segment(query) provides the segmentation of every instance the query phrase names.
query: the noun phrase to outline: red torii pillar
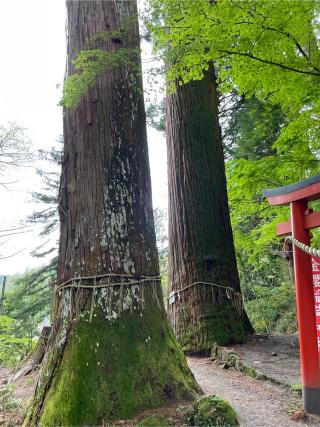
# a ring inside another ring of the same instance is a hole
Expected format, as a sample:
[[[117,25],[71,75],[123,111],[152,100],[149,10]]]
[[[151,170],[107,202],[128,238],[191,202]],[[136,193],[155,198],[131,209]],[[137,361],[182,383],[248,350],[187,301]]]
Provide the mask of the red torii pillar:
[[[311,256],[300,249],[293,245],[294,268],[295,274],[296,296],[300,349],[303,407],[307,412],[320,415],[320,362],[317,338],[314,295]],[[320,174],[312,178],[279,188],[270,190],[264,190],[263,195],[268,198],[269,205],[290,205],[291,216],[290,220],[277,225],[277,236],[292,234],[292,237],[307,245],[310,245],[310,229],[320,226],[320,212],[313,212],[308,209],[308,201],[320,198]]]

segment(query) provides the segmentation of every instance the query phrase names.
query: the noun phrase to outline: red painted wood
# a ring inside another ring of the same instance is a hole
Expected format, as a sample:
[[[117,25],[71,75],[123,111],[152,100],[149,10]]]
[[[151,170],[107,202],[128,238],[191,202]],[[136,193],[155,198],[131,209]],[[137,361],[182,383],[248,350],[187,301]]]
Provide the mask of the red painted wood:
[[[320,212],[315,212],[304,216],[304,229],[308,230],[309,229],[315,228],[320,226]],[[291,220],[283,222],[282,222],[276,225],[276,233],[278,236],[291,234],[292,230],[291,227]]]
[[[320,182],[318,182],[309,186],[289,193],[272,197],[268,197],[269,205],[286,205],[294,201],[303,200],[301,199],[310,200],[314,200],[320,198]]]
[[[305,387],[315,388],[320,387],[320,373],[316,326],[315,308],[314,301],[311,259],[310,255],[302,251],[293,244],[296,291],[296,296],[299,334],[302,384]],[[299,200],[291,203],[291,211],[292,233],[293,237],[306,244],[310,245],[309,231],[304,229],[304,222],[305,212],[307,208],[307,200]]]
[[[310,229],[315,228],[320,226],[320,212],[314,212],[309,214],[304,217],[304,228],[306,229]]]
[[[282,222],[276,225],[276,232],[277,236],[288,235],[290,235],[292,231],[291,226],[291,220],[283,222]]]

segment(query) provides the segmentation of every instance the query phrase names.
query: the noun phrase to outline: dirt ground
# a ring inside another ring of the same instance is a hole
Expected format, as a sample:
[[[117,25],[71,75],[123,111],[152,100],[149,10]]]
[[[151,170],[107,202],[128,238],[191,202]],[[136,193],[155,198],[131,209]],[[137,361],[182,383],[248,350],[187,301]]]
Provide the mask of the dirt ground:
[[[276,384],[269,381],[255,379],[237,371],[233,368],[223,369],[223,365],[212,362],[209,358],[189,357],[188,363],[198,382],[205,394],[216,394],[229,401],[238,413],[241,427],[261,427],[265,426],[274,427],[320,426],[320,417],[312,416],[307,419],[292,420],[292,415],[301,409],[301,396],[292,390],[288,386]],[[301,383],[300,376],[298,340],[296,335],[277,337],[254,337],[245,344],[233,347],[234,351],[239,354],[246,365],[252,367],[278,382],[289,385]],[[20,403],[14,410],[4,410],[0,393],[0,426],[17,426],[22,424],[24,410],[34,390],[37,379],[37,371],[33,371],[26,376],[19,378],[15,383],[11,392],[11,399],[19,399]],[[176,412],[176,405],[169,406],[146,412],[144,416],[154,413],[167,413],[171,418],[174,425],[179,425],[179,416]],[[4,381],[12,376],[9,369],[0,368],[0,390],[3,386]],[[118,425],[133,426],[136,422],[119,421]],[[140,415],[136,420],[141,419]]]
[[[198,382],[206,394],[216,394],[225,399],[232,405],[237,412],[239,417],[240,425],[244,427],[258,427],[262,426],[275,427],[297,427],[302,425],[313,426],[320,426],[320,417],[312,416],[308,421],[293,421],[291,418],[293,414],[301,409],[301,397],[287,387],[274,384],[268,381],[258,380],[248,376],[231,368],[227,370],[223,369],[221,365],[216,365],[207,358],[199,358],[193,357],[188,359],[188,363]]]
[[[245,365],[250,366],[261,373],[281,384],[286,384],[290,386],[294,384],[301,384],[299,349],[299,343],[297,334],[289,334],[291,335],[273,336],[256,336],[248,339],[245,344],[233,346],[234,351],[239,354]]]
[[[7,380],[11,378],[13,374],[11,370],[7,368],[0,368],[0,426],[17,426],[22,424],[25,411],[29,400],[33,394],[37,379],[38,372],[34,371],[25,376],[20,377],[18,380],[11,385],[6,384]],[[2,388],[11,389],[9,397],[10,402],[8,403],[16,401],[16,408],[11,407],[9,411],[6,407],[6,400],[1,392]]]

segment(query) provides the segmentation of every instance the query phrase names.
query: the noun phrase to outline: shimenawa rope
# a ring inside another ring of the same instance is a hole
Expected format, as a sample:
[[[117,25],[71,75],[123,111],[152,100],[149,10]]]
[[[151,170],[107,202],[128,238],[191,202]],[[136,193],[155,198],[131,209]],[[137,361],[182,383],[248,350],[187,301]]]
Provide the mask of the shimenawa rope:
[[[238,292],[233,289],[233,288],[208,282],[199,281],[191,283],[183,288],[172,291],[167,298],[168,299],[170,303],[170,299],[176,295],[178,295],[186,290],[196,286],[201,285],[219,288],[224,289],[226,292],[227,298],[230,299],[238,312],[241,316],[243,309],[243,302],[242,295]],[[174,301],[175,303],[175,297],[174,299],[173,303]]]
[[[139,285],[148,282],[152,282],[153,285],[161,280],[161,276],[139,276],[139,281],[137,278],[138,276],[123,274],[108,273],[102,275],[75,277],[69,279],[61,284],[56,288],[55,292],[60,292],[67,288],[85,289],[92,290],[93,292],[90,311],[90,320],[91,322],[94,304],[95,293],[97,289],[119,286],[122,288],[124,286]],[[182,288],[172,292],[167,299],[168,300],[174,296],[179,294],[192,287],[199,285],[204,285],[224,289],[229,300],[230,299],[239,313],[242,313],[243,305],[242,295],[233,289],[233,288],[208,282],[198,281],[190,284]],[[101,280],[107,278],[109,283],[97,284],[97,280]],[[121,282],[109,282],[110,278],[120,278]],[[93,281],[93,285],[86,285],[82,283],[84,281]],[[122,279],[131,280],[126,282]]]
[[[160,275],[156,276],[144,276],[140,275],[138,276],[123,274],[107,273],[107,274],[91,276],[75,277],[69,279],[58,286],[55,291],[58,292],[66,288],[76,288],[95,289],[108,287],[119,286],[124,286],[137,285],[148,281],[155,282],[160,281],[161,277]],[[97,285],[96,281],[104,279],[105,278],[120,278],[121,282],[107,283]],[[95,282],[93,285],[85,285],[80,282],[85,281],[89,281],[87,280]],[[132,280],[128,282],[124,282],[123,279]],[[78,282],[80,283],[73,283]]]
[[[319,249],[315,249],[303,243],[296,239],[291,236],[287,236],[285,240],[285,242],[287,241],[291,241],[294,245],[303,251],[312,256],[315,256],[320,258],[320,251]]]

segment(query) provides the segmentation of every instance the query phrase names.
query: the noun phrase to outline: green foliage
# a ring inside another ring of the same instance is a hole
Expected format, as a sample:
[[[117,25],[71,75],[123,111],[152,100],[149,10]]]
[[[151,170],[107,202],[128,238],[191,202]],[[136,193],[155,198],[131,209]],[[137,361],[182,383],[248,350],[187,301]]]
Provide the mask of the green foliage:
[[[75,108],[82,98],[95,83],[98,77],[110,71],[114,71],[118,69],[121,72],[126,71],[126,78],[129,84],[137,90],[136,79],[137,75],[141,72],[140,67],[140,49],[132,48],[132,38],[136,37],[137,27],[136,29],[137,17],[133,12],[130,17],[124,19],[120,16],[119,30],[115,31],[101,31],[88,38],[85,43],[85,49],[81,50],[72,62],[73,68],[72,75],[68,69],[68,75],[64,83],[63,94],[60,104],[68,108]]]
[[[140,50],[135,48],[121,47],[122,45],[129,44],[130,32],[133,29],[134,23],[133,19],[127,19],[122,24],[122,29],[119,31],[101,31],[89,38],[86,43],[88,48],[80,51],[77,56],[72,62],[75,72],[74,74],[69,74],[64,83],[63,96],[60,104],[68,108],[75,108],[82,98],[95,83],[98,77],[108,72],[121,67],[121,69],[127,68],[127,79],[135,87],[135,77],[140,61]],[[114,47],[110,47],[112,43]],[[118,48],[114,49],[115,45]]]
[[[12,384],[4,386],[0,390],[0,406],[3,412],[11,412],[13,411],[20,405],[21,401],[20,399],[17,399],[12,396],[14,390],[16,386]]]
[[[269,103],[260,101],[254,97],[247,99],[242,97],[237,103],[233,113],[229,115],[227,124],[224,135],[224,144],[227,157],[237,160],[242,158],[248,160],[258,160],[264,157],[275,155],[276,151],[273,145],[280,133],[281,129],[285,123],[285,117],[279,105],[273,105]],[[229,96],[229,103],[233,101]],[[232,98],[237,98],[234,94]]]
[[[239,426],[239,422],[235,411],[228,402],[215,395],[201,397],[196,403],[192,412],[186,415],[186,420],[188,425],[193,426],[202,426],[206,427],[213,426]]]
[[[43,184],[41,191],[33,192],[32,195],[33,201],[41,206],[41,209],[34,211],[31,215],[27,217],[26,222],[28,225],[33,224],[39,224],[42,228],[39,234],[46,241],[41,246],[32,251],[32,255],[40,258],[50,253],[57,252],[57,247],[53,242],[56,238],[55,234],[59,226],[58,207],[58,195],[60,179],[60,174],[62,151],[56,148],[53,148],[49,151],[40,150],[39,157],[45,161],[45,169],[37,169],[37,174],[41,177]],[[47,244],[51,244],[49,248],[47,248]]]
[[[36,344],[36,340],[39,334],[39,326],[50,314],[52,298],[52,293],[51,278],[55,273],[56,267],[55,264],[48,270],[47,266],[29,271],[21,275],[11,276],[8,282],[4,306],[4,315],[0,316],[0,365],[3,366],[13,367],[17,365],[21,358],[32,350]]]
[[[223,89],[229,91],[235,84],[239,86],[240,91],[250,95],[258,93],[260,97],[270,96],[274,100],[283,102],[283,97],[288,100],[288,94],[285,87],[298,88],[300,83],[301,91],[292,95],[299,105],[301,99],[308,99],[311,94],[310,87],[319,83],[319,66],[320,58],[317,46],[316,37],[319,24],[317,18],[319,10],[319,2],[311,0],[300,1],[296,0],[245,0],[240,3],[233,0],[219,0],[215,2],[201,0],[196,2],[168,0],[151,0],[152,9],[149,20],[149,27],[153,33],[156,48],[168,48],[166,55],[172,65],[168,71],[168,79],[174,81],[177,77],[183,82],[202,78],[203,72],[213,60],[220,70],[220,79],[223,85]],[[292,102],[288,102],[288,107],[293,108]],[[273,90],[283,88],[280,93]]]
[[[22,357],[32,350],[39,334],[39,326],[50,314],[52,298],[53,285],[55,281],[57,260],[56,256],[49,263],[42,267],[28,271],[22,274],[11,276],[7,283],[4,304],[4,315],[0,317],[0,366],[15,367]],[[48,164],[45,171],[37,171],[44,181],[44,188],[42,192],[33,192],[33,200],[45,206],[44,209],[34,212],[26,221],[27,225],[34,224],[41,224],[43,228],[41,234],[51,246],[43,251],[43,245],[35,250],[33,255],[40,257],[57,250],[53,235],[58,226],[58,213],[57,209],[59,180],[58,173],[54,170],[48,172]],[[49,152],[40,151],[40,158],[50,161],[56,166],[61,161],[61,152],[53,149]],[[17,132],[17,128],[12,128],[9,134],[12,139],[13,132]]]
[[[11,276],[8,285],[8,291],[6,296],[5,311],[11,317],[22,321],[20,330],[22,335],[33,335],[36,328],[44,319],[50,315],[51,304],[53,295],[53,284],[55,279],[56,267],[54,263],[49,270],[47,265],[41,268],[31,270],[19,275]]]
[[[135,49],[118,48],[120,49],[110,52],[100,49],[96,49],[82,50],[73,62],[74,67],[78,73],[74,74],[68,76],[64,83],[63,96],[60,104],[68,108],[75,108],[78,104],[80,100],[95,83],[97,78],[106,72],[129,63],[135,63],[134,59],[140,53]]]
[[[160,131],[164,132],[165,130],[165,100],[163,99],[158,103],[151,103],[147,106],[146,110],[146,114],[147,124],[157,130]]]
[[[254,289],[256,297],[246,302],[245,307],[252,323],[257,333],[266,333],[279,334],[295,332],[297,328],[296,319],[295,294],[293,284],[291,283],[283,283],[273,287],[261,286],[255,285]]]
[[[12,322],[12,326],[4,338],[5,342],[6,355],[0,357],[0,365],[7,364],[15,366],[22,356],[32,350],[39,334],[41,322],[49,320],[53,295],[53,286],[56,279],[57,255],[52,260],[40,268],[36,268],[19,275],[11,276],[8,282],[4,308],[5,312]],[[42,208],[27,218],[26,223],[41,225],[43,230],[39,234],[46,241],[33,251],[32,255],[40,257],[57,252],[56,238],[55,234],[59,224],[57,204],[58,204],[59,173],[56,169],[60,165],[61,157],[61,151],[54,149],[50,151],[40,151],[40,158],[46,161],[46,171],[36,170],[43,180],[44,190],[32,194],[34,201],[41,204]],[[49,164],[53,164],[53,168],[49,168]]]
[[[302,384],[292,384],[291,386],[291,390],[295,391],[297,394],[302,395]]]
[[[9,367],[15,367],[19,361],[22,355],[26,353],[32,349],[32,344],[28,338],[22,337],[17,334],[18,322],[8,316],[4,315],[0,315],[0,366]]]
[[[319,25],[318,16],[320,3],[312,0],[301,1],[297,0],[245,0],[239,3],[232,0],[219,0],[215,2],[201,0],[197,2],[166,0],[151,0],[152,9],[149,21],[157,49],[165,49],[168,66],[167,78],[172,81],[186,82],[190,80],[202,78],[203,72],[213,61],[219,72],[219,90],[226,93],[233,92],[235,88],[240,95],[245,95],[248,100],[253,96],[276,107],[284,117],[280,121],[281,125],[270,149],[274,151],[277,157],[272,157],[272,162],[261,160],[259,175],[266,168],[277,168],[272,185],[281,185],[288,175],[285,171],[289,169],[294,171],[287,179],[287,183],[309,176],[317,169],[317,163],[313,163],[317,158],[318,149],[320,94],[320,56],[317,44]],[[260,120],[257,128],[249,130],[254,133],[265,134],[267,122]],[[259,191],[265,184],[266,179],[261,179]],[[244,166],[250,168],[250,162]],[[255,135],[250,135],[251,141]],[[250,154],[246,159],[250,160]]]
[[[232,116],[226,133],[229,145],[229,158],[226,165],[230,211],[242,288],[247,304],[247,310],[257,332],[269,332],[273,333],[290,332],[296,330],[294,291],[289,282],[290,278],[288,261],[282,260],[269,252],[283,248],[275,233],[276,224],[289,218],[289,207],[272,207],[262,197],[262,189],[282,186],[318,173],[318,161],[315,154],[311,151],[307,140],[300,140],[300,144],[295,144],[285,152],[281,152],[275,143],[287,119],[284,116],[280,107],[252,98],[243,100],[241,106]]]

